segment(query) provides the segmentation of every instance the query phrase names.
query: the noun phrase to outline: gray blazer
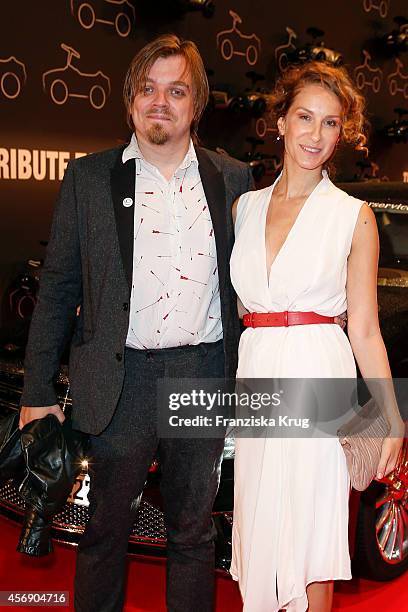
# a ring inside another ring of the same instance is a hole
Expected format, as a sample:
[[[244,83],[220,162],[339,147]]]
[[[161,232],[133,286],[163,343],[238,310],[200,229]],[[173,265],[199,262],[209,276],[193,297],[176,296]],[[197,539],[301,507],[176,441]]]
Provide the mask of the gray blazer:
[[[133,256],[133,208],[121,205],[125,197],[134,197],[135,175],[135,161],[122,162],[123,146],[72,161],[67,168],[55,210],[45,264],[42,273],[39,297],[31,323],[25,363],[25,381],[21,404],[27,406],[47,406],[57,403],[53,382],[59,370],[61,356],[67,342],[71,339],[69,371],[73,409],[73,426],[86,433],[98,434],[108,425],[118,402],[124,378],[124,351],[128,328]],[[235,376],[239,330],[235,296],[229,278],[229,260],[233,242],[233,226],[231,216],[231,205],[235,198],[252,188],[252,178],[248,166],[233,159],[201,148],[196,148],[199,168],[214,228],[217,252],[225,357],[226,376]],[[80,316],[75,315],[80,304]]]

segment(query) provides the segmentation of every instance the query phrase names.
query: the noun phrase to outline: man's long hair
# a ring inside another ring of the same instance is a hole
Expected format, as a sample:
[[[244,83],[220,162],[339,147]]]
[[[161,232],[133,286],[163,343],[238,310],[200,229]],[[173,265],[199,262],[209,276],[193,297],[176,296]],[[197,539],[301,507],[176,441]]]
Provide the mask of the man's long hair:
[[[185,58],[186,68],[191,74],[193,90],[194,114],[190,129],[193,141],[197,143],[197,133],[199,122],[207,104],[209,95],[209,85],[202,58],[194,42],[187,40],[182,40],[174,34],[167,34],[158,37],[140,50],[132,60],[125,78],[123,94],[127,117],[127,122],[131,130],[135,131],[132,116],[132,108],[135,97],[145,86],[150,69],[157,59],[178,55]]]

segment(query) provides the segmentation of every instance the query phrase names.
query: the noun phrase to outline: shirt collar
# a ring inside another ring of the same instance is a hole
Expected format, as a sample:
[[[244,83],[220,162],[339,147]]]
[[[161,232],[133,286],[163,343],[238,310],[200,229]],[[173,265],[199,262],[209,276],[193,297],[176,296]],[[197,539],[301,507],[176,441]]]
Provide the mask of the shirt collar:
[[[124,150],[122,154],[122,162],[125,163],[131,159],[138,159],[146,161],[143,156],[140,150],[135,134],[133,133],[130,141],[128,145]],[[190,140],[189,148],[183,160],[178,169],[185,169],[189,167],[194,161],[198,166],[198,161],[195,149],[192,140]]]

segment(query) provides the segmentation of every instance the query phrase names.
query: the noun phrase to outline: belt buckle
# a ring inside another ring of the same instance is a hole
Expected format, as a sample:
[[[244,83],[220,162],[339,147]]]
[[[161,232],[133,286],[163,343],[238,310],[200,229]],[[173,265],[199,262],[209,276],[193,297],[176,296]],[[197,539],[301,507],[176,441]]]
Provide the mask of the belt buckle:
[[[283,319],[284,323],[283,323],[285,327],[287,327],[289,326],[288,317],[288,311],[284,311],[283,314]]]

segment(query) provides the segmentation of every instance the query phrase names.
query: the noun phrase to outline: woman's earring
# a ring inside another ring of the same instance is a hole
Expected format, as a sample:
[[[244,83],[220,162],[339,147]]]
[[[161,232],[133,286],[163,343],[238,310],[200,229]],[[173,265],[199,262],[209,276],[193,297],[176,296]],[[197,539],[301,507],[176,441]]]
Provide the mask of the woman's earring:
[[[282,136],[279,132],[276,138],[277,143],[279,141],[283,138],[283,134]]]

